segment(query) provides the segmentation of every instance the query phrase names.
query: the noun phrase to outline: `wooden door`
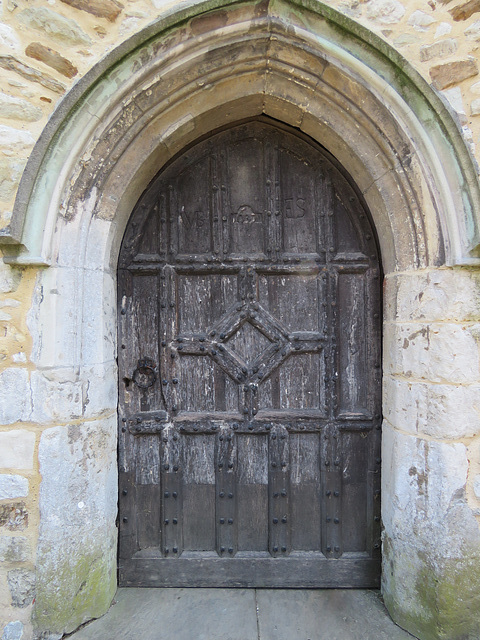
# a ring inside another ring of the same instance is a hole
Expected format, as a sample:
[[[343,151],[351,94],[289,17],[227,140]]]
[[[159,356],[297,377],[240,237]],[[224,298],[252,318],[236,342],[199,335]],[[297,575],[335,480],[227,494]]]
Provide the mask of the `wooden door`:
[[[380,583],[380,268],[374,232],[361,198],[334,159],[317,145],[290,129],[262,120],[242,124],[211,136],[182,154],[156,177],[137,204],[125,232],[118,268],[120,405],[119,409],[120,555],[119,578],[122,586],[375,587]]]

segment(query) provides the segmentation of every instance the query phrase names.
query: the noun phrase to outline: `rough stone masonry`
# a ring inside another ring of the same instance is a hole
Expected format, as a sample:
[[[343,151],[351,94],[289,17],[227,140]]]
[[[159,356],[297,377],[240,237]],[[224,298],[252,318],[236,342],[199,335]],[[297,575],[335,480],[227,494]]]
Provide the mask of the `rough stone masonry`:
[[[390,272],[385,283],[384,428],[383,478],[390,500],[383,505],[386,602],[395,620],[421,638],[480,638],[478,604],[480,557],[480,271],[473,265]],[[108,371],[113,381],[107,399],[96,396],[94,381],[106,375],[92,354],[89,370],[52,368],[48,362],[38,365],[43,338],[38,316],[41,303],[47,299],[50,310],[76,295],[75,268],[64,282],[46,274],[46,265],[23,265],[1,261],[0,266],[0,631],[3,640],[57,639],[86,620],[105,612],[114,590],[115,531],[105,540],[76,540],[75,531],[91,522],[99,529],[102,521],[115,522],[116,470],[108,453],[115,450],[116,377],[113,363]],[[4,0],[0,5],[0,228],[7,239],[19,185],[27,161],[53,113],[77,83],[109,53],[177,3],[160,0]],[[443,97],[457,122],[474,163],[480,161],[480,78],[479,74],[480,2],[475,0],[331,0],[327,5],[375,34]],[[72,534],[71,549],[37,547],[43,528],[67,527]],[[73,603],[71,611],[61,611],[52,591],[43,590],[46,583],[53,584],[63,599]],[[91,272],[92,289],[101,297],[112,285]],[[74,573],[80,584],[94,585],[95,603],[69,580]],[[72,364],[76,345],[73,339],[71,351],[63,350],[65,366]],[[59,329],[58,344],[67,344],[72,335]],[[85,544],[90,552],[76,559],[76,544]],[[94,332],[96,321],[86,309],[85,321]],[[415,536],[432,541],[429,547],[418,548]],[[64,505],[70,517],[66,525],[57,505]],[[101,237],[105,221],[95,219]],[[7,244],[2,255],[10,255]]]

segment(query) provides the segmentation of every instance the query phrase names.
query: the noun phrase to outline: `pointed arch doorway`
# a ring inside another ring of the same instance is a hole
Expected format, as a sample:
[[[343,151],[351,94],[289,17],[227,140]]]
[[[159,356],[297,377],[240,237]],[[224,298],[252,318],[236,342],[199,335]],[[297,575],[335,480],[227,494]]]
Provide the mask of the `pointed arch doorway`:
[[[295,130],[263,117],[219,131],[182,152],[153,180],[136,205],[125,232],[118,267],[120,404],[119,409],[120,520],[119,579],[122,586],[373,587],[380,583],[380,412],[381,391],[380,350],[380,264],[375,235],[367,210],[350,179],[327,151]]]

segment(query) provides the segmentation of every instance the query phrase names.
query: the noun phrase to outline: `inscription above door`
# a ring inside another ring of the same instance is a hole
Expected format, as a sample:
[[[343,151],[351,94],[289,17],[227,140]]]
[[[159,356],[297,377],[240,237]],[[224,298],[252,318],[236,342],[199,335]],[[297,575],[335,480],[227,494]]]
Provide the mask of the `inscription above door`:
[[[380,583],[380,268],[375,237],[368,215],[352,183],[330,155],[307,138],[265,119],[242,124],[211,136],[180,155],[154,179],[137,204],[125,232],[118,267],[120,399],[119,403],[120,583],[125,586],[374,587]]]

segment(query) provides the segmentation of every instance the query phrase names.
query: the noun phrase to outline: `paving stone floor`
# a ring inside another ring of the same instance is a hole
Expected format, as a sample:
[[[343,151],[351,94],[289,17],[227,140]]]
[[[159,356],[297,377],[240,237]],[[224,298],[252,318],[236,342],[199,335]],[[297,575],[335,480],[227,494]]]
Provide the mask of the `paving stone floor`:
[[[68,640],[406,640],[414,638],[393,623],[385,609],[378,591],[370,590],[300,590],[256,589],[154,589],[126,588],[118,590],[114,603],[105,616],[88,624],[70,636]]]

